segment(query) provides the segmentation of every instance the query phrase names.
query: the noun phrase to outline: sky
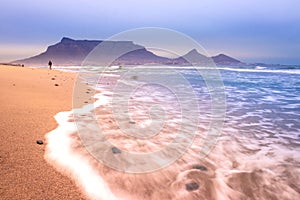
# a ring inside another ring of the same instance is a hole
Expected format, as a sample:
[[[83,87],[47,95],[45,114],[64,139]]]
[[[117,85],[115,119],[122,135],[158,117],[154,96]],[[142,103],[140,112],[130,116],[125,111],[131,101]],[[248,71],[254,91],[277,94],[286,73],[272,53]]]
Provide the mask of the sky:
[[[130,29],[146,27],[159,27],[171,29],[181,32],[195,39],[212,56],[220,53],[224,53],[245,62],[256,62],[290,64],[300,64],[300,0],[294,0],[177,0],[58,0],[2,0],[0,16],[0,62],[7,62],[35,55],[45,51],[47,46],[59,42],[65,36],[75,39],[106,39],[113,35]]]

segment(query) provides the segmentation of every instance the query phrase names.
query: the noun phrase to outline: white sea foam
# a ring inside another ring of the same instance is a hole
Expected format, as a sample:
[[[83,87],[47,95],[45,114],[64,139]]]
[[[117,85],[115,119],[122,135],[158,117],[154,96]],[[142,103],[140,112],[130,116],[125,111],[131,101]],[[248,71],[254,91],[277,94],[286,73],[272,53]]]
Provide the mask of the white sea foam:
[[[77,132],[76,124],[72,120],[71,122],[68,120],[72,119],[73,112],[59,112],[55,117],[58,124],[57,128],[46,135],[47,145],[45,156],[46,160],[60,171],[65,174],[69,175],[80,187],[87,196],[91,199],[117,199],[112,193],[107,185],[100,175],[95,170],[91,164],[89,159],[87,159],[81,154],[76,152],[72,147],[74,145],[73,134]]]
[[[243,68],[245,69],[239,68],[233,68],[225,67],[223,68],[224,67],[218,69],[231,71],[246,72],[254,72],[271,73],[279,73],[296,74],[300,74],[300,70],[298,69],[265,69],[267,68],[260,69],[262,68],[258,69],[249,69]]]

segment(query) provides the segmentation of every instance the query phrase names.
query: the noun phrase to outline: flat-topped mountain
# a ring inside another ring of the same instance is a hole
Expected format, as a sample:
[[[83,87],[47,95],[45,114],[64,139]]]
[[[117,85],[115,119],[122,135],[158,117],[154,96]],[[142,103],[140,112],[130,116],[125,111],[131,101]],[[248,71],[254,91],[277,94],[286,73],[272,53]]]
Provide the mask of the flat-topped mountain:
[[[38,55],[28,58],[20,60],[14,61],[14,63],[20,63],[28,65],[47,65],[48,61],[51,60],[56,65],[81,65],[81,63],[84,59],[101,41],[81,40],[73,40],[69,38],[64,37],[59,43],[49,46],[46,51]]]
[[[158,56],[151,52],[141,45],[135,44],[131,41],[111,41],[89,40],[75,40],[64,37],[61,41],[56,44],[49,46],[46,51],[38,55],[28,58],[11,62],[26,65],[45,66],[50,59],[56,66],[65,66],[96,65],[132,65],[153,64],[176,65],[205,64],[214,62],[221,65],[233,65],[244,64],[241,62],[223,54],[212,57],[207,57],[201,54],[194,49],[184,55],[174,59]],[[96,47],[102,42],[100,52]],[[89,55],[89,61],[84,59]]]

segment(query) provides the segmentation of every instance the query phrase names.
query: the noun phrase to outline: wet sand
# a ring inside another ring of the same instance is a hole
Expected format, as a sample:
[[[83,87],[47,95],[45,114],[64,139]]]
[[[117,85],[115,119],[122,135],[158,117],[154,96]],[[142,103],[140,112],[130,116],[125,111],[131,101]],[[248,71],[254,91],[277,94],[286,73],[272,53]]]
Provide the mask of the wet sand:
[[[1,199],[84,199],[84,197],[73,181],[58,172],[44,160],[45,144],[39,145],[35,142],[38,140],[44,140],[44,135],[48,132],[54,129],[57,125],[53,117],[57,113],[64,110],[71,110],[73,86],[76,75],[75,73],[66,73],[58,71],[45,69],[34,69],[2,65],[0,68],[0,89],[1,93],[0,100],[1,109],[0,122],[0,195]]]

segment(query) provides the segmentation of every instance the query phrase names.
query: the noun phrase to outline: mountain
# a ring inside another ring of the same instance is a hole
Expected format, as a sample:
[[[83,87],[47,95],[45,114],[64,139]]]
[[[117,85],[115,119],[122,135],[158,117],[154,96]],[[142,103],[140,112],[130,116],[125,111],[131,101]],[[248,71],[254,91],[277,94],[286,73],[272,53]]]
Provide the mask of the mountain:
[[[219,54],[219,55],[211,57],[216,64],[219,65],[243,65],[244,63],[238,60],[228,56],[224,54]]]
[[[132,64],[146,64],[144,63],[163,64],[169,62],[168,58],[158,56],[147,50],[142,46],[134,44],[132,41],[108,41],[86,40],[75,40],[68,38],[64,37],[59,43],[49,46],[46,51],[38,55],[28,58],[20,60],[14,61],[11,63],[19,63],[29,65],[46,65],[50,59],[55,65],[64,66],[74,66],[84,64],[116,65],[125,64],[129,65]],[[91,55],[93,54],[92,50],[96,48],[101,42],[101,49],[99,48],[95,51],[97,55]],[[89,60],[85,61],[85,59],[89,54]]]
[[[12,63],[21,63],[27,65],[47,65],[48,61],[51,60],[56,65],[80,65],[83,60],[101,41],[78,40],[73,40],[69,38],[64,37],[59,43],[49,46],[46,51],[38,55],[28,58],[20,60],[15,61]]]
[[[146,64],[166,64],[170,62],[170,59],[163,57],[158,56],[151,52],[147,50],[145,49],[147,48],[141,48],[127,53],[118,58],[115,62],[112,63],[115,65],[134,65],[141,64],[139,65]]]
[[[177,58],[173,59],[173,62],[174,64],[183,65],[197,64],[208,65],[213,62],[212,61],[211,58],[199,53],[196,49],[193,49],[186,54]]]
[[[61,41],[48,47],[46,51],[38,55],[29,58],[13,61],[14,64],[22,64],[36,66],[43,66],[47,65],[49,60],[51,60],[55,66],[69,66],[92,65],[130,65],[155,64],[172,65],[209,64],[213,61],[218,65],[233,65],[244,64],[241,62],[223,54],[218,55],[211,58],[201,54],[194,49],[184,55],[174,59],[167,58],[156,55],[141,45],[135,44],[131,41],[111,41],[89,40],[75,40],[65,37],[63,37]],[[84,60],[88,57],[88,60]]]

